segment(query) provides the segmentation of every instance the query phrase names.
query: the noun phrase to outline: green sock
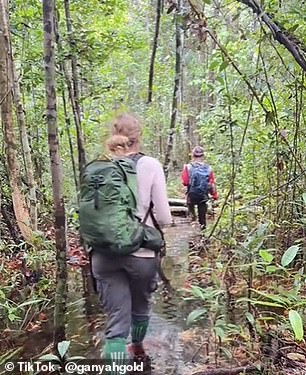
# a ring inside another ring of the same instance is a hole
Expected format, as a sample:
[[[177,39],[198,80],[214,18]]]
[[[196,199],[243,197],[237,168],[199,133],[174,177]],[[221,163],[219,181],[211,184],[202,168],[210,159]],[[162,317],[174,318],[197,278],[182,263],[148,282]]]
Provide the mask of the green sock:
[[[119,374],[122,375],[124,374],[122,370],[124,364],[127,364],[126,359],[127,361],[126,344],[126,339],[124,338],[115,338],[111,339],[106,339],[103,350],[102,357],[103,359],[107,360],[106,365],[110,365],[111,367],[114,363],[116,366],[117,370],[113,371],[107,371],[106,374],[109,375],[115,375]],[[120,365],[121,369],[119,371],[119,367]]]
[[[148,320],[140,321],[133,320],[132,323],[131,331],[132,343],[134,344],[138,344],[143,342],[141,341],[143,341],[147,331],[149,321]]]

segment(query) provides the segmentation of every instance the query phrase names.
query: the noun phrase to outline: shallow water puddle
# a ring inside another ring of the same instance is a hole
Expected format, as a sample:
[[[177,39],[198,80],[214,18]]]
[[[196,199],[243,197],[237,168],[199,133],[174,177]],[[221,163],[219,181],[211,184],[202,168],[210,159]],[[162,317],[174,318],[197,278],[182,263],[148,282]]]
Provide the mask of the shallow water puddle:
[[[185,350],[182,334],[186,328],[185,318],[193,308],[180,297],[178,291],[183,288],[188,274],[188,250],[190,237],[194,234],[194,230],[188,221],[179,220],[176,225],[168,228],[166,232],[167,254],[163,259],[163,272],[170,281],[172,289],[167,291],[161,284],[158,291],[153,295],[152,314],[144,346],[153,360],[153,375],[165,374],[180,375],[186,374],[193,365],[190,361],[191,353],[197,350],[196,345]],[[103,336],[104,316],[98,312],[97,300],[95,296],[88,298],[88,294],[84,290],[84,278],[79,270],[74,270],[69,277],[69,299],[67,333],[67,338],[72,341],[71,350],[71,355],[85,355],[89,358],[98,358],[103,344]]]

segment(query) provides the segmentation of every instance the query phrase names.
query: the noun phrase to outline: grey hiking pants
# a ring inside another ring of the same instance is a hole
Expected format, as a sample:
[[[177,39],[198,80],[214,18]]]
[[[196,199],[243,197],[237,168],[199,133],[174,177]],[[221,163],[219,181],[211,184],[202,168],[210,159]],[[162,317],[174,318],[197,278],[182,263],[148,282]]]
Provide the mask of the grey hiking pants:
[[[149,319],[151,304],[151,294],[156,288],[157,258],[143,258],[130,255],[126,256],[113,258],[105,256],[98,252],[93,251],[91,257],[93,275],[96,280],[99,296],[103,311],[108,315],[106,326],[105,335],[107,339],[119,337],[127,338],[128,337],[132,321],[144,321]]]

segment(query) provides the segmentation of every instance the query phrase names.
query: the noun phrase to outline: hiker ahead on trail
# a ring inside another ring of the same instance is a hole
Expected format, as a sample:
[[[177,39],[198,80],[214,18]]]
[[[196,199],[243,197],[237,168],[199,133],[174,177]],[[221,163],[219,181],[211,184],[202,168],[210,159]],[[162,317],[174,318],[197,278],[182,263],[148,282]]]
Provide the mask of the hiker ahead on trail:
[[[80,204],[80,227],[82,236],[91,249],[91,259],[92,269],[103,310],[108,316],[105,332],[106,339],[103,351],[103,359],[126,359],[126,341],[131,329],[131,344],[128,349],[132,357],[145,357],[143,342],[148,327],[151,295],[156,288],[156,277],[158,266],[157,254],[161,249],[163,241],[159,227],[171,223],[171,215],[168,202],[164,172],[158,160],[140,153],[141,128],[138,120],[130,114],[124,114],[115,119],[112,128],[112,137],[106,142],[112,157],[98,159],[88,164],[82,174]]]
[[[202,147],[196,146],[192,152],[193,159],[190,163],[185,165],[181,177],[183,183],[187,188],[187,205],[193,221],[196,220],[195,207],[197,204],[198,214],[198,220],[202,229],[206,229],[206,222],[207,202],[210,197],[214,200],[218,200],[218,196],[215,184],[214,174],[210,166],[204,162],[204,151]]]

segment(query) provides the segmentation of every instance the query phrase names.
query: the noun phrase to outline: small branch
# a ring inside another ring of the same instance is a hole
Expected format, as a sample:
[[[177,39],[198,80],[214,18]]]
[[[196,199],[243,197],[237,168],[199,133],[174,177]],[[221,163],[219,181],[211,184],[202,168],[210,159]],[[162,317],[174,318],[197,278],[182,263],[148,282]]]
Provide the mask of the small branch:
[[[207,341],[202,342],[201,344],[196,350],[193,355],[191,359],[191,362],[194,362],[195,359],[198,354],[205,344],[207,344]]]
[[[244,206],[244,208],[251,207],[249,206],[257,205],[262,201],[266,199],[270,196],[271,196],[276,192],[280,190],[285,187],[287,187],[287,189],[289,189],[289,185],[293,182],[294,182],[301,178],[306,176],[306,169],[304,169],[301,173],[283,184],[279,186],[279,187],[272,190],[267,194],[259,198],[257,198],[253,200]]]
[[[238,157],[240,158],[241,156],[244,143],[246,136],[247,130],[250,122],[252,109],[253,107],[254,96],[252,96],[249,109],[247,118],[246,123],[242,137],[240,145],[238,152]],[[211,238],[215,231],[223,214],[229,198],[232,193],[233,186],[231,185],[229,190],[226,196],[220,212],[216,221],[215,222],[213,227],[208,237],[209,238]],[[237,170],[234,171],[234,179],[236,176]]]
[[[0,104],[1,106],[2,104],[5,100],[9,94],[11,92],[12,88],[9,88],[8,90],[3,97],[2,99],[1,97]]]
[[[210,36],[219,48],[222,53],[226,59],[230,62],[233,67],[241,77],[248,87],[265,113],[268,113],[268,111],[264,105],[263,104],[257,92],[248,79],[245,74],[241,72],[241,71],[237,65],[229,55],[225,49],[219,42],[217,38],[215,37],[214,33],[207,29],[207,31]]]
[[[244,367],[240,367],[229,369],[223,368],[207,370],[203,371],[199,371],[192,374],[193,375],[238,375],[241,373],[242,373],[246,374],[251,373],[259,370],[254,366],[246,366]]]

